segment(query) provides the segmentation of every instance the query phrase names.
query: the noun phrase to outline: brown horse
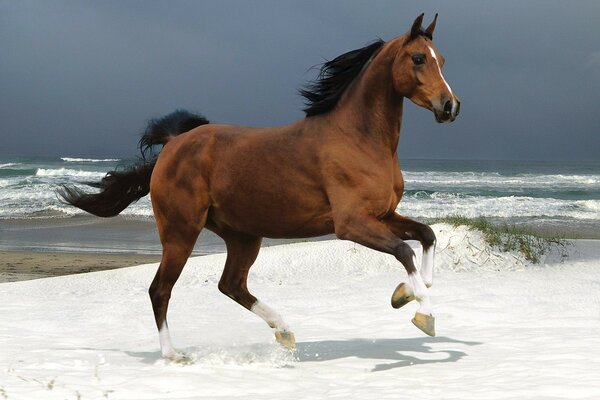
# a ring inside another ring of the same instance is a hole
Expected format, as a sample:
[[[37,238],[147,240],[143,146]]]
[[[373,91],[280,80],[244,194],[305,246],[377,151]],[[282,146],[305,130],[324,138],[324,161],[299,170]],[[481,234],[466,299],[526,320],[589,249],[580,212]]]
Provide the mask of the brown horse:
[[[211,124],[204,118],[180,111],[151,122],[140,142],[143,162],[126,170],[110,172],[98,185],[102,190],[96,194],[87,194],[72,188],[63,188],[61,195],[67,202],[98,216],[113,216],[149,192],[163,249],[162,260],[149,290],[164,358],[181,358],[171,345],[166,317],[171,292],[203,227],[213,231],[226,242],[227,260],[218,286],[221,292],[265,320],[280,343],[291,348],[295,345],[294,336],[279,314],[251,294],[246,286],[248,273],[259,252],[262,238],[300,238],[335,233],[338,238],[352,241],[395,256],[408,272],[408,283],[401,283],[392,296],[392,305],[397,308],[416,298],[420,306],[412,322],[427,334],[434,335],[434,324],[428,290],[432,282],[435,235],[429,227],[394,212],[403,194],[404,184],[397,157],[404,97],[432,111],[437,122],[451,122],[458,116],[460,104],[442,75],[443,58],[431,42],[437,17],[423,30],[421,14],[409,32],[388,42],[379,41],[342,55],[324,64],[318,79],[300,93],[307,99],[306,118],[284,127],[258,128]],[[417,271],[414,251],[403,240],[416,239],[423,245],[423,266]],[[154,145],[165,145],[158,156],[147,157]]]

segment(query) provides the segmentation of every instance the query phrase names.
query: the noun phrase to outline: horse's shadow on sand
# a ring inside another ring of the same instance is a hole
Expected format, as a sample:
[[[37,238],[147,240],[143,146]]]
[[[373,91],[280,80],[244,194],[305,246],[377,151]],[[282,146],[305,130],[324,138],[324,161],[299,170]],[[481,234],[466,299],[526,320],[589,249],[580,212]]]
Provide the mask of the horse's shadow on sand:
[[[422,338],[398,339],[367,339],[361,338],[345,340],[330,340],[298,343],[294,355],[296,362],[323,362],[353,357],[368,360],[382,360],[371,371],[376,372],[422,364],[443,363],[456,362],[469,355],[463,351],[457,350],[455,345],[473,346],[482,344],[481,342],[465,341],[444,337],[420,337]],[[138,358],[143,362],[151,364],[161,359],[160,352],[137,352],[125,351],[128,355]],[[445,349],[437,344],[453,344],[452,349]],[[279,345],[259,345],[264,352],[265,347],[278,346]],[[198,349],[187,349],[193,354]],[[258,350],[251,347],[245,351]]]
[[[453,349],[432,349],[431,344],[440,344],[447,343],[471,346],[483,344],[481,342],[463,341],[446,337],[426,337],[424,338],[398,339],[358,339],[327,341],[301,342],[297,344],[296,357],[299,362],[320,362],[353,357],[364,359],[372,359],[392,362],[377,364],[371,371],[375,372],[421,364],[457,362],[467,355],[464,351]],[[422,358],[417,354],[406,354],[408,353],[420,353],[428,356]]]

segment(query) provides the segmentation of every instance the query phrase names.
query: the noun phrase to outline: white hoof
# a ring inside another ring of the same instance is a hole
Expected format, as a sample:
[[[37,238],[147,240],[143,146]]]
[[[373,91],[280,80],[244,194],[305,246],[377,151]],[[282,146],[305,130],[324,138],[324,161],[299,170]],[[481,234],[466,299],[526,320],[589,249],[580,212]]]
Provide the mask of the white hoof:
[[[294,350],[296,346],[295,339],[295,337],[293,333],[289,331],[276,331],[275,334],[276,339],[278,343],[279,343],[284,347],[290,350]]]
[[[178,364],[187,365],[192,363],[192,360],[190,356],[184,353],[177,351],[173,351],[166,354],[163,354],[163,358],[170,361]]]

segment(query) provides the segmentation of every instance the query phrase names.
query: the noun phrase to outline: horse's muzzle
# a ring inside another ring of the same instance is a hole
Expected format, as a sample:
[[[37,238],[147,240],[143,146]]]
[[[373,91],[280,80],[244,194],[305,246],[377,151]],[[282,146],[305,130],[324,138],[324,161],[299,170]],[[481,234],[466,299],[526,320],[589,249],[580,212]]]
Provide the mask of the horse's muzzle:
[[[441,123],[449,123],[454,121],[460,112],[460,101],[455,97],[451,99],[446,99],[440,103],[443,105],[439,108],[434,106],[433,110],[436,122]]]

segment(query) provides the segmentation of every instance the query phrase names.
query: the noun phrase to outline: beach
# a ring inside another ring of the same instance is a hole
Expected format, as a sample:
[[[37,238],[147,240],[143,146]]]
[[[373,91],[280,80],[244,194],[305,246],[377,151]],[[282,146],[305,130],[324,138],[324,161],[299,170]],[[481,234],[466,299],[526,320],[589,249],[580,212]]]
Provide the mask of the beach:
[[[189,364],[178,364],[161,358],[147,290],[158,264],[154,263],[107,271],[0,284],[0,365],[0,392],[7,399],[47,398],[180,399],[250,398],[257,399],[289,398],[406,399],[422,398],[467,399],[596,399],[600,391],[600,363],[595,355],[600,352],[600,245],[594,240],[575,240],[566,259],[551,253],[535,266],[516,253],[504,253],[488,246],[478,232],[441,224],[433,226],[438,238],[434,284],[430,290],[436,319],[437,337],[427,337],[409,322],[417,308],[415,301],[396,311],[388,303],[394,287],[407,276],[395,258],[346,241],[332,240],[281,245],[263,248],[249,276],[250,291],[281,314],[296,335],[297,348],[294,353],[280,348],[267,324],[217,291],[217,285],[226,254],[213,254],[191,258],[175,286],[169,311],[169,324],[174,345],[189,356]],[[411,241],[413,247],[420,263],[420,245]]]
[[[0,251],[0,282],[9,282],[43,278],[106,270],[161,261],[159,255],[128,254],[110,253],[83,253],[61,252],[17,251]]]
[[[2,221],[4,225],[0,227],[0,282],[9,282],[106,270],[156,262],[160,262],[161,248],[154,221],[131,220],[120,217],[108,219],[81,216],[66,220],[56,219],[41,219]],[[576,226],[564,225],[525,225],[528,229],[546,236],[557,236],[579,240],[600,239],[600,232],[594,224]],[[200,236],[193,252],[193,256],[223,253],[226,249],[223,241],[210,231],[204,230]],[[336,239],[333,234],[328,236],[306,239],[263,239],[263,247],[275,246],[290,243]]]

